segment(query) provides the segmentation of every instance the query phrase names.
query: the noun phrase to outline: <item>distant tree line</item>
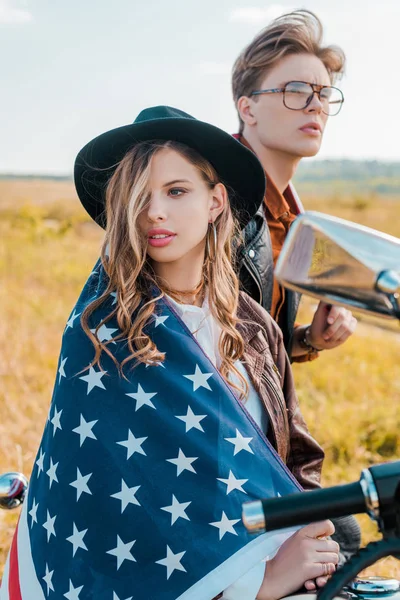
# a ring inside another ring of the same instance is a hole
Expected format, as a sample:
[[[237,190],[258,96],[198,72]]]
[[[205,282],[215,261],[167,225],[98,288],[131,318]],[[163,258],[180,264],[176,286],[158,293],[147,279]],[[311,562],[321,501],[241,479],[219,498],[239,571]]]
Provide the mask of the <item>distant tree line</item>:
[[[0,173],[0,180],[37,180],[60,181],[72,181],[72,174],[58,175],[52,175],[36,173],[36,174],[27,173],[23,174],[19,173]]]
[[[383,195],[400,196],[400,162],[386,162],[375,160],[352,160],[348,159],[328,160],[311,160],[302,161],[294,179],[295,184],[300,193],[311,193],[323,196],[338,194],[368,193],[370,195]],[[72,174],[56,175],[0,173],[0,179],[16,180],[20,179],[27,180],[40,179],[58,181],[72,181]]]
[[[345,159],[341,160],[325,160],[303,161],[300,165],[296,177],[297,182],[332,180],[359,181],[363,181],[367,179],[387,178],[400,180],[400,162],[383,162],[376,160],[354,160]]]

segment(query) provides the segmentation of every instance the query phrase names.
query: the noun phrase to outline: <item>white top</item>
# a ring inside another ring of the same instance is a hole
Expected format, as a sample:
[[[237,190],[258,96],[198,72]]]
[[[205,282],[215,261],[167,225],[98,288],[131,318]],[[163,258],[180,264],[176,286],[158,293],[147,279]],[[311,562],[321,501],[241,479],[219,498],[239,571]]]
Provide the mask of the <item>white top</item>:
[[[218,346],[221,331],[221,327],[211,313],[206,297],[201,307],[178,303],[167,295],[167,297],[178,314],[216,368],[219,369],[221,362]],[[260,562],[228,588],[224,592],[222,598],[226,600],[255,600],[263,580],[265,568],[265,562]],[[267,414],[243,364],[239,360],[235,362],[235,366],[245,378],[249,387],[249,393],[244,406],[264,433],[268,423]],[[231,374],[231,380],[240,385],[240,381],[235,374]]]

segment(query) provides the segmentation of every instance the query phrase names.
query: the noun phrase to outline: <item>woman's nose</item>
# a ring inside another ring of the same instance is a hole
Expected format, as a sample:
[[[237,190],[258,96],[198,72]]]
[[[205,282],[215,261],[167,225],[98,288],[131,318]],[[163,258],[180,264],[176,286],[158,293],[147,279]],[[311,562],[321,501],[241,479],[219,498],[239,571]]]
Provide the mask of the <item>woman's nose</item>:
[[[147,215],[149,220],[153,222],[158,222],[165,221],[167,219],[165,205],[161,198],[154,197],[153,195],[149,202]]]

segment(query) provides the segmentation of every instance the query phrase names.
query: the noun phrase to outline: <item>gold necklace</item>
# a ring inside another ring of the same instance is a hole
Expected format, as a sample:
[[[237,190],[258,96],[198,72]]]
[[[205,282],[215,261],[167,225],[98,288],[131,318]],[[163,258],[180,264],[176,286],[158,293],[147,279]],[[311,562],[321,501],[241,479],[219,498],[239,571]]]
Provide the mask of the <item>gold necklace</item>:
[[[162,285],[162,290],[172,298],[176,301],[181,304],[189,303],[190,304],[194,304],[199,297],[200,297],[202,303],[204,299],[205,293],[205,282],[203,278],[196,287],[190,290],[176,290],[166,285]],[[188,297],[194,297],[193,302],[188,302]]]

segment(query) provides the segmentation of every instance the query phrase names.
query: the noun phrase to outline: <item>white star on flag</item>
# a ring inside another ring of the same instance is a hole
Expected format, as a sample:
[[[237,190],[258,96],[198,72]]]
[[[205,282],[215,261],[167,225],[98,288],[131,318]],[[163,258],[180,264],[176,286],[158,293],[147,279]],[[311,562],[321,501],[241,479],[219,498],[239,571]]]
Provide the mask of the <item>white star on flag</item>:
[[[90,330],[93,334],[97,336],[100,342],[113,340],[112,335],[112,334],[119,330],[117,329],[119,328],[109,328],[104,324],[102,324],[98,330],[96,335],[96,329],[96,328]],[[113,341],[114,345],[117,342]]]
[[[249,480],[241,479],[237,479],[234,475],[230,469],[228,479],[218,478],[217,479],[227,485],[227,489],[226,493],[227,495],[232,491],[236,489],[244,493],[248,493],[242,489],[242,485],[243,485]]]
[[[88,474],[84,476],[81,475],[79,468],[77,468],[77,478],[73,483],[72,481],[69,485],[76,488],[77,492],[77,501],[78,501],[82,493],[86,493],[92,495],[92,493],[89,488],[87,484],[87,483],[90,478],[92,474],[92,473]]]
[[[45,576],[42,578],[45,582],[47,586],[47,597],[49,594],[49,590],[55,591],[52,583],[52,578],[54,571],[49,572],[48,565],[46,562],[46,567]]]
[[[42,525],[47,531],[47,540],[49,541],[52,535],[56,536],[54,527],[54,523],[56,518],[56,514],[54,517],[51,517],[49,512],[47,509],[47,521]]]
[[[104,385],[101,381],[101,378],[108,372],[102,371],[97,371],[92,367],[90,367],[88,375],[80,377],[79,379],[84,381],[88,383],[87,396],[91,392],[94,387],[98,387],[102,389],[106,389]]]
[[[40,448],[40,453],[39,457],[36,462],[36,464],[38,467],[38,471],[37,476],[39,476],[42,470],[43,472],[44,470],[44,466],[43,462],[44,460],[45,454],[42,450],[42,448]]]
[[[141,486],[137,486],[130,488],[128,486],[122,478],[121,487],[121,491],[110,496],[116,498],[121,501],[121,515],[127,507],[129,503],[141,506],[139,502],[136,498],[135,495]]]
[[[31,524],[31,529],[33,526],[33,522],[37,523],[37,510],[39,505],[40,504],[35,502],[35,498],[34,500],[33,498],[32,507],[28,514],[31,515],[32,519]]]
[[[222,511],[222,516],[220,522],[213,522],[209,524],[219,529],[219,539],[221,540],[227,532],[236,535],[238,535],[236,531],[234,530],[233,526],[241,520],[238,519],[229,520],[224,511]]]
[[[71,580],[69,580],[69,591],[63,595],[69,600],[79,600],[79,594],[83,588],[85,586],[81,586],[76,588],[73,585]]]
[[[85,529],[79,532],[74,522],[73,525],[73,533],[70,537],[66,538],[66,541],[69,541],[73,546],[73,556],[75,556],[76,551],[80,548],[87,551],[88,550],[84,542],[83,543],[83,538],[88,530],[89,529]]]
[[[140,384],[138,384],[138,389],[136,393],[126,393],[127,396],[131,397],[136,400],[136,404],[135,413],[140,408],[145,405],[155,409],[155,407],[151,400],[157,393],[146,393]]]
[[[186,572],[186,569],[182,566],[180,562],[186,551],[180,553],[174,554],[167,544],[167,554],[166,558],[162,559],[163,560],[156,561],[156,563],[167,567],[167,580],[175,570],[183,571]]]
[[[187,507],[191,504],[191,502],[179,503],[175,496],[172,494],[172,505],[160,508],[162,510],[171,513],[171,526],[176,522],[178,518],[182,518],[190,521],[190,520],[185,511]]]
[[[129,429],[128,432],[128,439],[124,441],[118,442],[116,443],[127,448],[127,460],[136,452],[143,455],[147,455],[144,451],[141,446],[146,439],[147,441],[147,437],[139,438],[135,437]]]
[[[117,292],[111,292],[110,294],[114,299],[112,303],[112,306],[117,303]]]
[[[74,310],[72,315],[71,315],[69,320],[67,322],[66,326],[66,330],[69,328],[73,328],[74,324],[74,320],[79,317],[81,313],[76,314],[76,311]]]
[[[177,477],[185,470],[192,471],[190,472],[196,473],[196,472],[191,463],[195,461],[199,457],[191,458],[185,456],[181,449],[179,449],[178,457],[175,459],[167,459],[167,462],[177,465]]]
[[[86,438],[97,439],[92,430],[93,426],[99,421],[95,420],[87,423],[82,414],[80,416],[80,425],[72,430],[74,432],[80,435],[80,448],[86,439]]]
[[[59,411],[58,412],[56,406],[54,406],[54,414],[52,420],[51,418],[51,422],[53,425],[53,437],[55,434],[57,429],[63,430],[62,429],[60,422],[61,412],[62,414],[63,409],[62,409]]]
[[[153,363],[146,363],[145,366],[146,370],[149,367],[153,367],[155,366],[165,368],[165,366],[162,362],[156,361],[151,362]]]
[[[156,329],[159,325],[163,325],[165,322],[169,317],[168,315],[166,316],[156,316],[154,317],[155,327]]]
[[[117,571],[125,560],[129,560],[135,562],[137,561],[133,556],[130,551],[133,545],[135,544],[136,540],[131,541],[124,544],[120,537],[117,534],[117,546],[113,549],[107,552],[107,553],[117,557]]]
[[[113,594],[113,600],[120,600],[116,593],[114,591]],[[132,595],[131,597],[124,599],[127,600],[133,600],[133,599]]]
[[[248,438],[243,437],[241,433],[236,428],[236,437],[234,438],[225,438],[225,440],[231,443],[235,446],[234,452],[234,456],[240,452],[242,450],[244,450],[250,453],[254,454],[253,450],[249,447],[249,443],[254,439],[250,437]]]
[[[214,373],[202,373],[198,365],[196,363],[195,373],[192,375],[185,375],[183,376],[193,382],[193,391],[196,391],[199,387],[204,387],[205,389],[212,390],[207,381]]]
[[[65,371],[64,368],[65,364],[68,359],[68,357],[64,358],[64,360],[61,356],[61,360],[60,365],[58,372],[59,374],[59,384],[60,382],[62,377],[66,377]]]
[[[46,473],[49,477],[49,490],[51,487],[53,482],[56,481],[58,484],[58,479],[56,474],[56,470],[58,466],[59,462],[55,463],[54,465],[51,457],[50,460],[50,467]]]
[[[186,427],[185,430],[186,433],[193,428],[197,429],[204,432],[204,428],[200,425],[200,421],[204,419],[208,415],[195,415],[189,405],[188,407],[187,414],[182,416],[177,416],[175,417],[185,422]]]

